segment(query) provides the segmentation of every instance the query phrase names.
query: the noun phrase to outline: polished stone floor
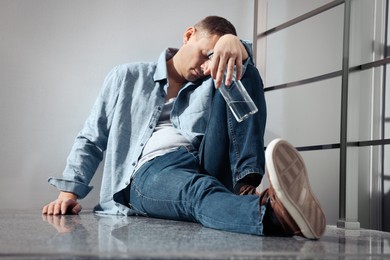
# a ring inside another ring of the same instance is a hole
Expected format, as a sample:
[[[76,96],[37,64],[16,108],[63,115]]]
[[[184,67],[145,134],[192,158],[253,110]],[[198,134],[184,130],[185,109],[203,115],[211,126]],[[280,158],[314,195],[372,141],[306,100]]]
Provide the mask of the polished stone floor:
[[[42,216],[39,211],[20,211],[12,212],[0,210],[0,259],[7,259],[390,259],[390,233],[366,230],[347,230],[339,229],[333,226],[328,226],[325,234],[319,241],[313,241],[298,237],[285,238],[281,237],[260,237],[226,232],[205,228],[197,224],[138,217],[99,216],[85,210],[82,214],[75,216]]]

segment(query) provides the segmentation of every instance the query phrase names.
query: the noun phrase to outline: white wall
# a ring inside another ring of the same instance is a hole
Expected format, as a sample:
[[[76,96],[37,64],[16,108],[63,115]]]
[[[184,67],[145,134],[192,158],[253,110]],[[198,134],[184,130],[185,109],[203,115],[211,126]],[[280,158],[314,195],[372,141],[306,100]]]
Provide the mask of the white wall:
[[[180,47],[184,30],[207,15],[218,15],[226,17],[234,24],[241,38],[252,40],[253,22],[253,0],[171,0],[167,1],[153,0],[86,0],[82,1],[74,0],[63,1],[47,0],[0,0],[0,7],[0,162],[0,208],[5,209],[40,209],[42,205],[56,198],[58,191],[45,182],[49,176],[60,176],[64,167],[66,158],[76,135],[82,126],[99,91],[103,80],[108,71],[115,65],[132,61],[155,61],[166,47]],[[100,169],[92,182],[95,188],[83,203],[84,208],[92,208],[98,201]]]

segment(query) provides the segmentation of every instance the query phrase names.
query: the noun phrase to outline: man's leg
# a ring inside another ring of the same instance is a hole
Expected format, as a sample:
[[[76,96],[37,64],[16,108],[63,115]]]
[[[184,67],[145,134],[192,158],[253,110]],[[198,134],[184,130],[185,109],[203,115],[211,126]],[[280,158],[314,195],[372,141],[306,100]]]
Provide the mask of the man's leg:
[[[259,109],[258,113],[250,117],[241,123],[237,123],[231,114],[224,112],[223,100],[217,91],[213,101],[213,109],[206,134],[201,147],[201,164],[206,173],[215,176],[231,189],[242,192],[237,186],[248,184],[255,187],[260,183],[261,177],[264,172],[264,146],[263,141],[266,113],[263,91],[260,77],[254,67],[249,66],[242,81]],[[323,211],[310,186],[304,161],[294,147],[282,140],[277,140],[269,145],[267,152],[267,168],[271,186],[260,195],[259,200],[262,215],[261,220],[264,235],[302,235],[311,239],[317,239],[325,232],[326,220]],[[256,89],[257,85],[261,89]]]
[[[260,196],[255,195],[241,196],[236,195],[231,192],[213,176],[200,174],[197,169],[199,164],[196,154],[188,151],[184,148],[157,158],[147,163],[138,170],[130,186],[130,196],[129,205],[141,215],[168,219],[198,222],[207,227],[229,231],[260,235],[302,235],[308,238],[317,239],[324,233],[326,223],[325,216],[317,199],[311,190],[304,162],[297,151],[289,144],[282,140],[276,140],[270,144],[267,150],[268,172],[271,184]]]
[[[137,172],[132,181],[130,188],[130,207],[145,216],[167,219],[198,222],[207,227],[229,231],[259,235],[263,235],[262,216],[260,212],[265,210],[265,206],[259,211],[259,200],[258,196],[239,196],[234,194],[215,178],[209,175],[200,174],[198,170],[199,163],[196,152],[187,151],[184,147],[178,150],[159,157],[143,165]]]
[[[231,112],[221,94],[216,90],[214,95],[211,114],[208,125],[207,130],[202,142],[199,155],[202,169],[207,174],[214,176],[224,184],[229,189],[238,193],[237,187],[243,184],[248,184],[255,188],[260,184],[264,171],[265,164],[264,155],[264,135],[266,119],[266,106],[264,96],[262,81],[258,72],[254,66],[249,64],[241,81],[258,108],[258,112],[242,122],[238,123]]]

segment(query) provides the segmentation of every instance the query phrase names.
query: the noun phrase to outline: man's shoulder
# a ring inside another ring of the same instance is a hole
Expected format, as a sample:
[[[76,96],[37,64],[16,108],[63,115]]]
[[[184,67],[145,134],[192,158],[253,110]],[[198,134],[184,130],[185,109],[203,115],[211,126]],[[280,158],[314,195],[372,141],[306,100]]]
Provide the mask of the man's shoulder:
[[[126,63],[118,65],[113,68],[113,71],[118,74],[126,75],[130,74],[131,75],[135,75],[149,73],[154,73],[155,70],[157,66],[157,62],[128,62],[130,63]]]
[[[107,87],[113,91],[120,92],[127,92],[132,91],[141,87],[145,89],[145,88],[149,86],[154,87],[154,83],[153,76],[156,70],[157,64],[156,62],[132,62],[118,65],[113,68],[106,77],[105,84]]]

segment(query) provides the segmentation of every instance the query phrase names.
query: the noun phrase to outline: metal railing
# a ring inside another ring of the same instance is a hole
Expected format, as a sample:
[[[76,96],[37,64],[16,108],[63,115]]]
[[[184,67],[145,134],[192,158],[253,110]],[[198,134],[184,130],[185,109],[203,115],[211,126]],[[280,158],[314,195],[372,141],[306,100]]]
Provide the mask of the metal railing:
[[[356,141],[351,142],[347,140],[348,114],[348,85],[349,74],[382,66],[385,68],[390,62],[390,57],[387,57],[387,48],[389,47],[384,46],[385,58],[351,67],[349,63],[350,31],[351,25],[351,0],[335,0],[304,14],[263,32],[257,35],[257,40],[287,28],[343,4],[344,8],[343,47],[342,68],[340,70],[300,80],[272,86],[266,86],[264,89],[265,92],[273,91],[300,86],[311,83],[325,80],[337,77],[341,77],[341,100],[340,131],[340,143],[312,145],[311,146],[297,147],[298,151],[308,151],[330,149],[340,149],[340,163],[339,167],[340,171],[339,182],[339,217],[342,221],[346,219],[346,193],[347,159],[347,147],[353,147],[376,146],[382,146],[382,176],[384,171],[384,145],[390,145],[390,139],[384,138],[384,124],[390,121],[383,112],[382,125],[382,134],[381,138],[376,140]],[[385,94],[385,89],[386,73],[384,73],[383,92]],[[383,95],[383,104],[382,111],[385,111],[385,96]],[[257,0],[255,0],[255,9],[257,12]],[[387,27],[385,39],[387,44]],[[386,12],[386,19],[388,19],[388,15]]]

